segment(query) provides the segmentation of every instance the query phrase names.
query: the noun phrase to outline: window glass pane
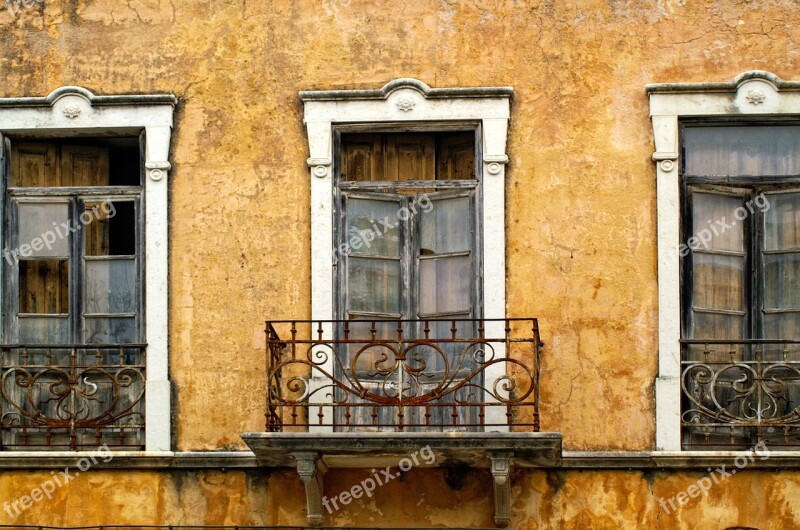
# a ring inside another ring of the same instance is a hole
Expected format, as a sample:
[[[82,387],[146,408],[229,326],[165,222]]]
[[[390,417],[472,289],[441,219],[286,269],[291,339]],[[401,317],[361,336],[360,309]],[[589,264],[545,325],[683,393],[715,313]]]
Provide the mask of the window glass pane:
[[[692,338],[699,339],[705,338],[710,339],[724,340],[731,339],[741,339],[745,337],[744,330],[745,320],[744,316],[738,315],[711,313],[693,310]]]
[[[470,222],[470,197],[465,197],[431,200],[425,194],[417,198],[417,209],[421,211],[420,216],[420,240],[421,254],[426,255],[465,251],[471,250],[472,245],[472,232],[473,228]]]
[[[780,194],[768,194],[764,196],[767,202],[762,209],[764,213],[765,229],[765,237],[764,246],[765,250],[795,249],[800,248],[800,193],[782,193]]]
[[[69,342],[69,321],[68,317],[19,317],[19,342],[22,344],[61,344]]]
[[[363,318],[365,320],[351,320],[347,323],[348,339],[352,341],[360,341],[347,345],[348,357],[347,368],[355,367],[355,375],[360,379],[384,378],[377,372],[376,368],[387,368],[394,365],[395,359],[394,354],[387,348],[379,346],[374,346],[364,349],[365,345],[373,340],[396,340],[398,336],[398,322],[389,320],[383,321],[373,318],[356,316],[355,319]],[[382,360],[385,354],[387,359]]]
[[[19,218],[18,245],[19,254],[24,257],[67,257],[69,253],[69,230],[65,228],[68,224],[68,203],[20,203],[18,211]]]
[[[402,246],[400,241],[401,235],[400,222],[398,218],[398,212],[401,207],[401,203],[395,200],[387,201],[358,198],[347,198],[347,225],[346,242],[349,246],[349,252],[362,255],[395,257],[400,255]]]
[[[765,309],[800,308],[800,252],[769,254],[764,256],[764,287]]]
[[[130,343],[136,343],[136,318],[111,318],[85,317],[85,342],[88,344],[107,344]]]
[[[348,260],[348,287],[349,311],[356,311],[391,313],[399,313],[401,309],[400,299],[401,285],[400,260],[387,260],[360,258],[351,256]]]
[[[68,260],[52,260],[32,261],[24,260],[19,263],[19,313],[40,314],[64,314],[69,313],[69,271]]]
[[[796,175],[800,174],[800,126],[787,126],[774,125],[768,126],[694,127],[685,127],[684,132],[685,173],[689,175],[724,176],[763,176]]]
[[[692,234],[687,235],[687,244],[689,237],[696,237],[701,241],[698,248],[742,252],[744,247],[743,240],[743,223],[737,220],[735,216],[737,208],[743,207],[743,201],[741,197],[717,194],[694,192],[692,196],[692,204],[694,229]],[[743,217],[740,212],[738,217]]]
[[[800,312],[788,312],[784,313],[768,313],[764,315],[764,328],[765,338],[778,340],[783,339],[796,340],[800,329]],[[773,346],[775,349],[777,346]]]
[[[85,290],[85,313],[126,313],[137,312],[136,285],[136,263],[134,259],[120,259],[116,260],[87,261],[85,265],[86,269]]]
[[[87,202],[79,220],[85,233],[86,256],[96,256],[136,255],[136,218],[135,205],[133,201],[103,201],[101,202]]]
[[[708,254],[703,252],[693,252],[693,306],[703,308],[729,310],[745,310],[745,282],[744,257],[738,256]]]
[[[419,287],[420,299],[420,316],[453,311],[469,312],[471,307],[471,287],[474,280],[471,268],[471,260],[469,256],[459,256],[457,257],[446,257],[420,260],[420,283]]]

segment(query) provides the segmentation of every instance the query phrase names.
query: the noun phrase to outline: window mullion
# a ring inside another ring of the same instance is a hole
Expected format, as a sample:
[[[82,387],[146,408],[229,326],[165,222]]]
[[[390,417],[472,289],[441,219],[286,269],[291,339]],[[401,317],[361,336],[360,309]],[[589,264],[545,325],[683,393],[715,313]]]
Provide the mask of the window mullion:
[[[763,225],[764,215],[761,209],[755,209],[754,213],[748,217],[749,222],[746,227],[749,231],[750,238],[749,245],[751,256],[750,261],[751,285],[751,322],[752,338],[764,338],[764,300],[765,287],[763,250],[765,245]],[[755,187],[748,198],[751,205],[755,196],[764,191]]]
[[[83,320],[82,309],[83,287],[82,283],[84,266],[82,248],[83,236],[83,230],[70,233],[71,242],[70,247],[70,269],[71,281],[73,288],[70,294],[70,328],[71,338],[70,342],[77,344],[82,343],[82,338]],[[81,206],[83,202],[76,196],[71,199],[71,215],[68,221],[72,227],[78,227],[77,220],[79,218]]]
[[[403,225],[403,233],[405,238],[404,245],[404,263],[406,272],[404,274],[404,284],[405,292],[409,294],[405,298],[405,302],[408,306],[404,308],[404,318],[415,319],[419,313],[418,272],[418,261],[417,257],[420,253],[420,238],[418,232],[417,213],[409,208],[410,199],[406,196],[402,202],[402,208],[409,213],[406,219],[400,221]]]

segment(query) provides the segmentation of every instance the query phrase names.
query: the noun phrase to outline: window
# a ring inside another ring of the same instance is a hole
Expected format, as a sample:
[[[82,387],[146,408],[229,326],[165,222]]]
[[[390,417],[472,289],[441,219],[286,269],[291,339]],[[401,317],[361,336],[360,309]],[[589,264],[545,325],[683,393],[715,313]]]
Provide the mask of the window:
[[[31,141],[6,139],[10,165],[6,204],[8,209],[4,259],[7,279],[5,344],[129,344],[142,342],[143,323],[141,315],[143,289],[142,274],[141,187],[139,138],[85,139],[78,141]]]
[[[706,126],[687,123],[682,129],[682,184],[684,241],[694,240],[682,248],[684,338],[692,341],[684,345],[685,366],[689,368],[683,379],[691,398],[684,402],[684,447],[738,445],[745,450],[763,440],[770,445],[784,445],[798,433],[769,424],[765,426],[749,425],[747,420],[782,418],[800,406],[800,375],[781,359],[796,348],[782,341],[800,340],[800,126],[779,124]],[[759,371],[758,362],[771,365],[765,374],[776,379],[765,384],[763,397],[754,378]],[[720,426],[707,415],[707,410],[741,422]],[[713,363],[714,382],[705,379],[701,366]],[[763,398],[770,402],[766,407],[753,401]]]
[[[398,319],[456,319],[469,322],[458,326],[456,339],[478,335],[477,325],[469,319],[505,316],[505,265],[504,182],[506,137],[512,89],[508,88],[433,89],[414,79],[398,79],[377,90],[302,92],[310,152],[312,216],[312,319],[320,322],[320,336],[345,336],[355,341],[370,337],[407,335],[452,337],[451,325],[436,321],[427,332],[423,322],[409,324],[421,328],[410,330],[396,323]],[[373,365],[380,360],[351,350],[347,367],[337,365],[331,356],[319,365],[323,373],[340,375],[364,363]],[[392,421],[380,419],[380,413],[365,407],[345,414],[373,415],[371,425],[422,424],[422,407]],[[380,367],[365,387],[406,388],[398,373],[381,380]],[[320,407],[318,426],[308,428],[313,432],[344,424],[327,408]],[[443,347],[444,356],[427,384],[432,387],[453,358],[457,343]],[[507,425],[507,419],[500,410],[488,410],[482,424]],[[503,322],[486,322],[485,336],[504,337]],[[486,374],[485,387],[491,388],[504,373],[498,365]],[[323,388],[327,381],[314,370],[311,387]],[[433,411],[425,423],[453,425],[453,418],[439,421]],[[506,352],[500,347],[494,354],[503,359]],[[324,393],[311,391],[311,401]],[[459,370],[468,371],[470,365],[461,363]]]
[[[785,82],[765,71],[746,72],[730,83],[648,85],[656,151],[652,157],[657,163],[659,322],[659,375],[656,383],[657,445],[660,450],[699,449],[749,449],[762,442],[773,448],[800,446],[800,421],[794,411],[800,406],[800,374],[795,365],[800,359],[800,238],[800,83]]]
[[[340,134],[341,169],[337,184],[339,222],[334,252],[339,264],[337,281],[338,319],[360,321],[347,327],[351,335],[367,336],[373,326],[377,326],[377,336],[388,340],[396,336],[397,320],[431,320],[428,339],[448,339],[453,320],[459,320],[458,333],[464,338],[477,335],[475,319],[481,317],[480,236],[477,197],[480,182],[475,173],[475,131],[453,133],[406,133]],[[445,358],[429,354],[425,371],[427,379],[415,393],[422,394],[436,387],[447,375],[466,375],[477,366],[474,361],[462,362],[457,342],[439,345],[445,350]],[[376,368],[381,364],[380,349],[372,349],[348,370],[348,376],[358,378],[379,396],[388,376]],[[447,425],[445,407],[435,408],[428,423]],[[421,409],[417,407],[403,420],[408,424],[423,423]],[[384,407],[375,423],[390,424],[393,410]],[[403,370],[390,374],[391,382],[398,387],[406,386]],[[417,329],[405,329],[404,334],[422,338],[425,334],[421,323]],[[477,419],[462,417],[458,424],[476,423]],[[368,418],[356,418],[352,423],[369,424]],[[460,415],[474,413],[475,409],[461,408]],[[352,346],[351,361],[361,348]],[[356,412],[368,416],[372,411],[362,408]],[[450,367],[457,367],[457,373],[448,374]]]
[[[3,341],[0,345],[0,450],[89,450],[105,444],[112,449],[170,451],[170,391],[168,377],[167,310],[167,175],[174,95],[97,96],[79,87],[64,87],[43,98],[0,98],[0,140],[3,222],[0,237],[4,243],[1,293]]]

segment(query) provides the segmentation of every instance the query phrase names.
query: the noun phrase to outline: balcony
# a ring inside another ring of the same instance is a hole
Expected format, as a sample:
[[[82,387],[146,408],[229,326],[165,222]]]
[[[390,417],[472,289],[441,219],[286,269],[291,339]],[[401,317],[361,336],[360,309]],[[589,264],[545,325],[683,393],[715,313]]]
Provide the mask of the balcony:
[[[144,450],[145,345],[65,345],[16,345],[0,346],[0,450],[30,451],[94,449],[105,444],[111,449]]]
[[[295,466],[306,488],[308,519],[312,525],[324,524],[321,501],[322,477],[330,468],[393,466],[424,448],[436,456],[430,465],[461,465],[490,468],[495,494],[495,522],[502,527],[510,520],[509,488],[511,466],[538,467],[557,465],[561,456],[561,434],[540,432],[539,381],[542,346],[536,318],[508,318],[500,319],[361,320],[339,321],[278,320],[266,322],[266,432],[241,435],[264,467]]]
[[[539,431],[539,357],[541,345],[537,321],[533,318],[495,320],[317,321],[267,321],[267,432],[282,432],[324,428],[336,431],[378,431],[483,430],[495,428]]]
[[[682,340],[682,424],[684,449],[746,450],[762,442],[771,450],[797,448],[800,444],[800,341],[783,340]]]

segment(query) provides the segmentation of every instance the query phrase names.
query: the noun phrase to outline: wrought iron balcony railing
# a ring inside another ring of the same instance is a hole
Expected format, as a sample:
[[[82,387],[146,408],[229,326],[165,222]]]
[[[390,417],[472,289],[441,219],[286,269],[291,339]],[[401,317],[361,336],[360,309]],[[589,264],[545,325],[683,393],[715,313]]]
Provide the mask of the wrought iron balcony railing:
[[[0,450],[77,450],[97,448],[105,444],[112,449],[144,450],[145,345],[137,344],[113,345],[71,345],[14,345],[0,346]]]
[[[499,319],[300,321],[270,321],[266,322],[267,344],[267,431],[307,430],[317,428],[342,431],[367,431],[496,430],[500,428],[539,431],[539,358],[541,346],[537,319]]]
[[[800,446],[800,341],[784,340],[683,340],[682,365],[682,411],[683,445],[685,449],[748,449],[762,442],[771,448],[787,448]]]

